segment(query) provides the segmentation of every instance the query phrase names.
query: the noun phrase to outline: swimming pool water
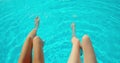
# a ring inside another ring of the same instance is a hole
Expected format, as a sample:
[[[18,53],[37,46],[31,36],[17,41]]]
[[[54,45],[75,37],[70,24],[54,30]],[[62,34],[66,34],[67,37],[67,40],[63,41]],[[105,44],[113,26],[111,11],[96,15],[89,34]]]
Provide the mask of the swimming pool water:
[[[25,39],[28,34],[32,29],[34,26],[34,19],[36,16],[40,16],[40,20],[41,20],[39,29],[37,33],[37,35],[41,37],[45,42],[44,48],[43,49],[44,51],[45,63],[66,63],[70,54],[71,48],[72,47],[71,40],[71,28],[70,26],[72,22],[76,22],[76,30],[77,36],[81,41],[81,37],[85,34],[87,34],[90,36],[94,49],[98,63],[120,63],[120,0],[0,0],[0,63],[17,63],[20,53],[23,44]]]

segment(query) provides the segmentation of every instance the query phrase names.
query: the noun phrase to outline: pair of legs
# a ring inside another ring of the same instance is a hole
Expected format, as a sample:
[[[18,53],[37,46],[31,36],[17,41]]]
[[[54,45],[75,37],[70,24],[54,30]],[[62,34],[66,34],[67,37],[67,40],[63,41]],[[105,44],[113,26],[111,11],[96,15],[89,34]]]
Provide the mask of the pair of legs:
[[[33,63],[31,62],[36,63],[44,63],[43,50],[42,51],[43,44],[42,40],[37,36],[36,35],[37,30],[39,25],[39,18],[37,17],[35,21],[35,28],[31,31],[26,39],[25,43],[24,43],[20,57],[18,63]],[[68,61],[68,63],[81,63],[80,58],[80,49],[81,47],[84,53],[84,62],[87,63],[96,63],[96,60],[92,45],[88,36],[87,35],[83,36],[82,43],[81,45],[79,39],[77,39],[75,35],[75,30],[73,29],[75,29],[73,25],[72,27],[72,33],[73,31],[72,36],[73,34],[72,40],[72,44],[73,44],[71,53],[70,57]],[[32,60],[32,47],[34,51],[34,57],[32,62]]]
[[[35,28],[31,31],[27,37],[25,42],[24,43],[21,53],[18,63],[33,63],[31,62],[36,63],[44,63],[43,50],[42,51],[43,45],[43,43],[41,39],[37,36],[36,35],[37,30],[39,22],[38,16],[35,21]],[[33,61],[32,60],[32,48],[34,50],[34,54]]]
[[[68,63],[81,63],[80,56],[80,51],[81,53],[80,48],[82,48],[84,56],[84,63],[97,63],[93,49],[90,39],[87,35],[84,35],[82,39],[82,43],[80,45],[80,41],[74,36],[72,39],[72,44],[73,44],[71,53],[69,58]]]
[[[75,31],[74,24],[72,24],[72,44],[73,44],[71,53],[69,58],[68,63],[81,63],[80,56],[80,51],[81,53],[80,49],[84,50],[83,51],[84,57],[84,63],[97,63],[94,52],[90,39],[87,35],[84,35],[82,39],[82,41],[81,45],[79,40],[75,35]]]

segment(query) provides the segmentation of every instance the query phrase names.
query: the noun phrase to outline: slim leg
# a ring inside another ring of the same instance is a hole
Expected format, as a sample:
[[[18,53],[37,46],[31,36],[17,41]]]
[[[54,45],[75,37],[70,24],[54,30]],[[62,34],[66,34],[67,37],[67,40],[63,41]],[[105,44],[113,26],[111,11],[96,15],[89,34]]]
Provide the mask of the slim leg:
[[[92,45],[90,39],[87,35],[84,35],[82,39],[82,47],[84,54],[84,63],[97,63],[96,59]]]
[[[75,37],[73,37],[72,39],[73,47],[72,45],[72,50],[69,58],[68,63],[81,63],[80,58],[80,44],[79,40]]]
[[[33,40],[33,46],[34,54],[33,63],[44,63],[44,58],[43,51],[42,47],[43,49],[43,42],[37,35]]]
[[[39,17],[36,17],[35,22],[35,28],[31,31],[27,37],[25,42],[24,43],[21,53],[18,63],[32,63],[32,54],[30,53],[32,53],[33,39],[36,35],[36,31],[37,31],[39,24]]]
[[[25,42],[24,43],[21,53],[18,63],[31,63],[32,59],[32,54],[31,56],[32,50],[32,42],[33,38],[36,34],[36,30],[34,28],[29,34],[27,37]]]

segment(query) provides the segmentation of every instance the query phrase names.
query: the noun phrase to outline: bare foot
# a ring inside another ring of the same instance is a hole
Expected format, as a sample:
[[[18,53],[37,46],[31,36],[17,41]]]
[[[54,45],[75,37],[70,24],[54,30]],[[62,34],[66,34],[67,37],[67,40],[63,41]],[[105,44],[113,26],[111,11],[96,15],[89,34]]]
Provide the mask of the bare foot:
[[[72,23],[71,25],[72,29],[75,25],[75,23]]]
[[[39,26],[39,20],[40,20],[38,16],[35,18],[35,29],[37,30]]]
[[[71,24],[72,32],[72,37],[75,36],[75,24],[73,23]]]

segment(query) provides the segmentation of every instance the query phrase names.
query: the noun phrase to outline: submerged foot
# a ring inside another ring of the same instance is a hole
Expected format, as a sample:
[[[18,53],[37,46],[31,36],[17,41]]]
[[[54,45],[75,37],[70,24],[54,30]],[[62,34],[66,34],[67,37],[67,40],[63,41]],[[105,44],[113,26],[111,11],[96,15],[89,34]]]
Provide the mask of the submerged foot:
[[[75,36],[75,24],[73,23],[71,24],[72,32],[72,37]]]
[[[35,29],[37,30],[39,26],[39,19],[38,15],[35,19]]]

